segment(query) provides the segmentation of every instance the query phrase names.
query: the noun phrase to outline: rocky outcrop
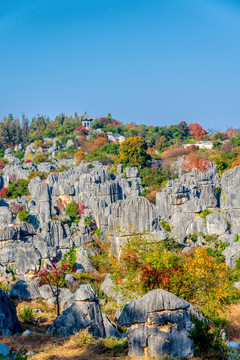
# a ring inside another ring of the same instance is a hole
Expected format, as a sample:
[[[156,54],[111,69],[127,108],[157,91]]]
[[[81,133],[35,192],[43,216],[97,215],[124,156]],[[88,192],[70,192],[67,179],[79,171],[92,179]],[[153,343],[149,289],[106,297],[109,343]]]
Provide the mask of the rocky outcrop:
[[[12,335],[20,331],[21,330],[21,326],[17,318],[15,305],[11,302],[7,294],[0,289],[0,334],[3,335]]]
[[[65,337],[71,335],[84,329],[88,329],[90,333],[92,333],[95,338],[105,337],[105,330],[101,311],[100,306],[98,302],[98,295],[94,289],[89,285],[84,284],[79,286],[79,287],[74,294],[74,301],[72,305],[64,311],[57,318],[47,332],[51,333],[54,332],[61,336]]]
[[[188,357],[193,356],[193,344],[188,335],[192,325],[189,308],[190,304],[185,301],[166,291],[160,289],[151,291],[141,298],[133,301],[125,306],[118,320],[119,325],[128,327],[129,356],[140,357],[148,356],[152,358],[166,355],[170,355],[176,357]]]
[[[158,215],[172,226],[173,230],[171,235],[175,238],[183,239],[187,235],[196,232],[202,232],[207,234],[211,234],[215,233],[216,226],[214,227],[208,226],[202,221],[197,218],[197,214],[199,214],[204,210],[210,209],[213,210],[219,207],[219,194],[218,190],[221,186],[219,173],[214,165],[211,165],[208,171],[200,172],[196,169],[194,169],[189,173],[181,175],[178,179],[168,182],[165,189],[156,195],[156,207]]]

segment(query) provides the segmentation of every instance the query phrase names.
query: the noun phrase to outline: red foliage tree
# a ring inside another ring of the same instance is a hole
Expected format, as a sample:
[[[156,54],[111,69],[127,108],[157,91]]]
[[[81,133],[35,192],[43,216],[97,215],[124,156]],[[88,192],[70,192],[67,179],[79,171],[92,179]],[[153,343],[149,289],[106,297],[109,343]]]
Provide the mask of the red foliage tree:
[[[84,214],[86,209],[85,203],[83,201],[79,201],[78,204],[78,213],[80,216]]]
[[[4,164],[2,160],[0,160],[0,170],[4,168]]]
[[[207,134],[205,129],[202,128],[200,124],[196,123],[190,123],[188,127],[190,131],[190,135],[192,135],[193,136],[195,140],[201,140],[205,139]]]
[[[82,134],[86,134],[84,135],[88,134],[88,129],[85,129],[87,128],[82,125],[81,125],[74,130],[77,131],[82,132]]]
[[[3,199],[1,198],[6,198],[8,194],[8,191],[6,187],[5,187],[1,189],[0,192],[0,198]]]
[[[109,141],[104,137],[99,137],[96,139],[94,139],[82,147],[82,150],[85,152],[89,153],[94,152],[101,148],[103,146],[109,144]]]

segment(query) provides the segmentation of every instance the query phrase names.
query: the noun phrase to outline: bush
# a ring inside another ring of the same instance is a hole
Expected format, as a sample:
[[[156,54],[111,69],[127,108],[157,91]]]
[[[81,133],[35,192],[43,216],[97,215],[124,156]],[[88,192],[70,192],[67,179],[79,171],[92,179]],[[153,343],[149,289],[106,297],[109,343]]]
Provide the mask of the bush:
[[[71,341],[73,341],[73,347],[76,348],[82,348],[86,347],[90,344],[94,343],[96,341],[92,334],[89,333],[88,329],[85,329],[76,334],[72,336]]]
[[[73,201],[67,204],[66,207],[66,211],[65,209],[66,215],[68,215],[73,219],[77,217],[78,215],[79,206],[78,205],[76,202],[76,201],[73,200]]]
[[[77,258],[77,255],[76,248],[74,245],[66,254],[65,253],[61,262],[62,265],[64,265],[64,263],[67,263],[68,266],[66,271],[67,273],[71,273],[75,271],[75,266]]]
[[[19,212],[21,212],[23,210],[23,206],[22,205],[17,203],[13,201],[11,203],[10,201],[9,209],[15,217]]]
[[[42,154],[37,154],[34,159],[33,163],[35,164],[33,165],[37,165],[43,162],[49,162],[49,159],[47,154],[41,153]]]
[[[23,322],[33,322],[34,319],[33,314],[33,310],[30,306],[26,306],[21,309],[20,310],[18,315],[20,320]]]
[[[170,225],[163,220],[161,222],[160,220],[160,225],[162,225],[164,229],[168,232],[171,232],[171,228]]]
[[[91,216],[87,216],[85,219],[84,223],[90,227],[90,229],[93,223],[92,217]]]
[[[116,286],[121,286],[121,291],[126,293],[130,296],[143,295],[149,291],[159,288],[169,291],[201,308],[205,315],[213,319],[218,316],[220,309],[223,313],[229,304],[240,297],[240,292],[235,288],[233,284],[235,277],[234,270],[229,269],[224,262],[220,262],[217,258],[208,253],[207,249],[199,247],[188,253],[182,253],[181,247],[176,243],[170,240],[158,242],[149,236],[135,236],[130,239],[128,244],[122,248],[122,255],[120,261],[110,256],[111,270]]]
[[[34,171],[32,172],[28,175],[28,180],[30,180],[38,176],[42,179],[40,180],[42,180],[46,179],[48,174],[46,172]]]
[[[22,222],[28,222],[30,221],[29,216],[29,211],[28,213],[26,209],[24,209],[18,213],[18,217],[17,215],[19,221]]]
[[[10,294],[11,286],[12,285],[8,285],[8,284],[4,282],[0,282],[0,289],[2,290],[9,295]]]
[[[19,196],[24,196],[29,195],[29,192],[28,187],[29,181],[24,179],[20,179],[13,183],[10,183],[7,187],[8,193],[8,197],[16,199]]]
[[[21,160],[22,159],[24,158],[24,152],[18,151],[17,150],[14,154],[14,156]]]
[[[4,187],[4,189],[3,187],[0,191],[0,198],[6,198],[8,195],[8,189]]]
[[[194,326],[189,332],[189,338],[193,340],[194,342],[194,349],[195,355],[200,356],[212,352],[217,352],[223,355],[226,355],[226,347],[223,342],[219,335],[219,331],[217,330],[212,329],[208,323],[204,321],[200,320],[197,317],[193,317],[192,320],[194,324]]]

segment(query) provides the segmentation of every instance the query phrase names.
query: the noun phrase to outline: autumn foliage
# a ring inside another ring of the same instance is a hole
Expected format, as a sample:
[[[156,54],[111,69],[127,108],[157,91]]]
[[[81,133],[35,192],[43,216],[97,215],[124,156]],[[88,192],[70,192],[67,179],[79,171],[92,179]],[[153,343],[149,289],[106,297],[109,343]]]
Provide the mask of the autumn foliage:
[[[232,164],[231,168],[233,168],[237,166],[240,166],[240,155],[238,155],[236,160],[232,162]]]
[[[130,137],[122,142],[120,146],[119,156],[118,163],[121,163],[124,167],[129,166],[137,166],[142,167],[146,166],[148,161],[151,158],[149,154],[147,154],[147,143],[142,137],[138,136],[136,137]]]
[[[189,171],[192,171],[194,168],[200,171],[201,172],[205,171],[209,168],[210,162],[209,160],[205,158],[201,158],[197,153],[193,152],[186,156],[185,160],[181,165],[181,167]]]
[[[0,198],[6,198],[8,195],[8,189],[4,187],[4,189],[3,187],[0,191]]]
[[[190,123],[188,126],[188,127],[190,131],[190,135],[192,135],[193,136],[195,140],[201,140],[205,139],[207,134],[205,129],[202,128],[200,124],[196,123]]]
[[[239,293],[233,285],[234,275],[224,262],[220,262],[213,256],[208,254],[207,248],[195,248],[195,250],[188,253],[182,253],[182,251],[177,245],[170,241],[157,242],[153,239],[136,236],[132,238],[124,249],[120,260],[111,257],[111,272],[117,284],[121,284],[122,291],[135,296],[140,296],[151,290],[159,288],[167,290],[188,301],[198,306],[204,311],[206,315],[214,317],[228,305],[234,297],[239,297]]]

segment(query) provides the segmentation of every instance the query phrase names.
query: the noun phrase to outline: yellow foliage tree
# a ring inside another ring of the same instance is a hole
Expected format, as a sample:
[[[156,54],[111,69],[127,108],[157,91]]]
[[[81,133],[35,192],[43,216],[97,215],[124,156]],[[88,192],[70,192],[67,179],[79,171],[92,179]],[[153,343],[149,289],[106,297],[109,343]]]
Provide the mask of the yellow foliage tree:
[[[75,153],[75,157],[78,164],[82,162],[81,161],[85,159],[85,153],[82,151],[78,151]]]
[[[147,152],[147,144],[145,140],[141,137],[139,136],[135,136],[137,137],[130,137],[122,142],[120,146],[118,163],[121,163],[124,167],[131,166],[135,166],[144,167],[151,158],[149,154]]]

